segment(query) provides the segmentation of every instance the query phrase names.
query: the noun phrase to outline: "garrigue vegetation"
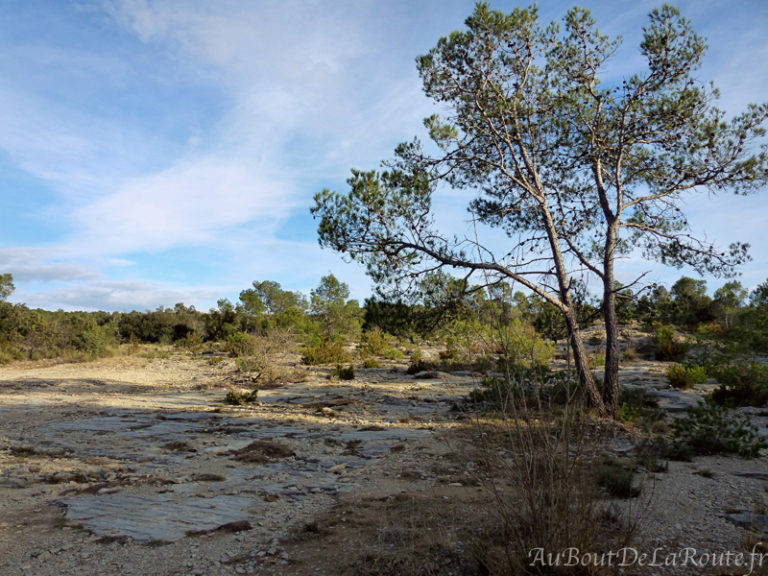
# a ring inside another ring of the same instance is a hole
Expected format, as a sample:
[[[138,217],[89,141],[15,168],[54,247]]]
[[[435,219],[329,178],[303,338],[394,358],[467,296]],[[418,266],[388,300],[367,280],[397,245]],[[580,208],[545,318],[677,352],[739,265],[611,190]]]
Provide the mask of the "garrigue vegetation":
[[[13,290],[12,276],[4,273],[5,292],[0,302],[0,363],[42,359],[85,360],[115,353],[122,347],[149,344],[173,345],[196,353],[207,348],[237,357],[241,371],[269,380],[269,357],[290,350],[300,350],[305,364],[379,363],[377,358],[395,360],[411,355],[411,371],[467,366],[484,373],[522,369],[548,369],[567,330],[561,316],[553,313],[552,304],[537,295],[514,292],[504,282],[489,289],[438,272],[425,276],[408,297],[393,301],[371,296],[362,305],[350,298],[348,286],[331,274],[323,277],[309,299],[300,293],[283,290],[277,281],[255,281],[252,288],[241,291],[237,305],[223,298],[207,313],[183,304],[144,312],[69,312],[34,309],[5,301]],[[653,359],[669,363],[668,376],[671,386],[687,388],[711,378],[721,383],[712,400],[725,405],[763,405],[768,403],[768,369],[761,360],[768,351],[768,280],[750,293],[737,281],[730,281],[708,296],[706,281],[683,277],[669,289],[659,285],[637,297],[630,289],[625,290],[616,314],[620,326],[646,332],[645,345],[622,350],[629,359],[642,353]],[[583,328],[600,321],[601,301],[584,296],[575,306]],[[441,347],[439,362],[423,359],[419,346],[426,343]],[[601,329],[589,340],[599,347],[604,337]],[[599,352],[591,361],[592,369],[603,368]]]

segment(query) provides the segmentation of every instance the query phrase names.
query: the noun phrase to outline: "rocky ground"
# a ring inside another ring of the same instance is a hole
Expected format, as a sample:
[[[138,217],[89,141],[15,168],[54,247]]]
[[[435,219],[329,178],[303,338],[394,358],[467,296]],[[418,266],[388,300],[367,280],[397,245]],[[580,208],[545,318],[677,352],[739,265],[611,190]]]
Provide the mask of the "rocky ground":
[[[494,495],[477,450],[484,433],[474,414],[456,408],[479,383],[472,373],[437,373],[425,380],[404,374],[405,364],[392,362],[373,369],[357,368],[355,380],[328,380],[329,369],[312,369],[306,380],[259,392],[259,403],[238,408],[222,402],[237,376],[233,363],[173,354],[159,357],[122,356],[84,364],[14,365],[0,370],[0,575],[149,575],[478,573],[484,533],[493,529]],[[767,503],[768,460],[709,457],[686,463],[670,462],[668,471],[645,473],[642,494],[625,513],[638,523],[632,550],[657,554],[652,566],[631,562],[624,574],[748,574],[750,565],[735,566],[735,556],[724,566],[704,555],[759,551]],[[630,364],[623,381],[659,391],[661,403],[672,413],[698,400],[697,392],[674,392],[665,388],[661,368],[653,363]],[[620,457],[632,448],[633,432],[618,430],[607,449]],[[768,555],[762,569],[753,560],[752,573],[768,573]]]

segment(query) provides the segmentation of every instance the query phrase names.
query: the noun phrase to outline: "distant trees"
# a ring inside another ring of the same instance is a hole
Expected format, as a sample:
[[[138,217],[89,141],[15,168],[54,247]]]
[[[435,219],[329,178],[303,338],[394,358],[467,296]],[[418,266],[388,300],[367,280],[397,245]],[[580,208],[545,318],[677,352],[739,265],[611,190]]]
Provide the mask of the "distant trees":
[[[308,298],[301,293],[285,290],[275,281],[254,281],[251,287],[241,292],[237,305],[225,298],[218,301],[216,307],[204,313],[182,303],[143,312],[114,313],[46,311],[0,300],[0,364],[19,359],[65,358],[88,359],[111,353],[122,344],[171,344],[198,351],[205,347],[234,351],[291,349],[290,344],[302,344],[306,363],[349,363],[355,342],[371,345],[375,340],[391,352],[396,340],[440,342],[445,348],[440,352],[456,362],[484,356],[488,366],[495,365],[497,359],[538,365],[548,360],[554,348],[541,339],[557,342],[568,337],[568,325],[557,307],[537,294],[513,291],[510,283],[500,282],[490,286],[474,285],[438,270],[419,279],[405,298],[389,301],[381,295],[367,299],[363,307],[350,297],[349,286],[331,273],[323,277]],[[673,335],[673,325],[694,334],[696,338],[727,338],[733,341],[733,347],[768,352],[768,279],[750,293],[737,281],[728,281],[709,295],[706,281],[683,276],[670,287],[658,286],[635,299],[630,290],[617,286],[623,296],[616,307],[622,323],[636,322],[657,333],[659,328]],[[580,326],[590,325],[599,315],[599,302],[585,291],[574,291],[577,316]],[[5,286],[12,280],[5,274]]]
[[[749,301],[751,305],[756,306],[768,306],[768,280],[766,280],[750,293],[749,297]]]
[[[9,273],[5,273],[0,275],[0,301],[4,301],[12,294],[15,289],[15,286],[13,282],[13,275]]]
[[[691,327],[713,319],[712,310],[712,301],[706,292],[706,280],[683,276],[673,285],[670,291],[671,301],[671,310],[672,322],[679,325]]]
[[[243,311],[247,314],[257,317],[260,321],[260,329],[267,333],[271,328],[302,330],[307,309],[309,304],[305,296],[299,292],[285,291],[278,282],[266,280],[268,281],[254,281],[251,288],[241,292],[239,297]]]
[[[741,308],[747,299],[748,292],[739,281],[731,281],[726,283],[715,291],[713,302],[713,315],[723,324],[725,328],[731,328]]]
[[[321,335],[326,338],[332,338],[336,337],[347,338],[357,336],[361,328],[363,313],[357,301],[349,299],[350,293],[348,285],[340,281],[331,273],[321,278],[319,286],[311,291],[310,304],[311,311],[319,323]]]

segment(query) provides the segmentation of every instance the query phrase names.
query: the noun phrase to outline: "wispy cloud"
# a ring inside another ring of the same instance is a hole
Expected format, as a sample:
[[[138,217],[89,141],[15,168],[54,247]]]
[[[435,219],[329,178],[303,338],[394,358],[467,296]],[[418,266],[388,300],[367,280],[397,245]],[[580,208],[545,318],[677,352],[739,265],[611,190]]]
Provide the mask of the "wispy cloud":
[[[39,281],[46,282],[55,280],[62,281],[90,281],[100,278],[100,273],[92,267],[73,260],[60,260],[53,258],[49,250],[42,248],[22,248],[18,249],[6,249],[0,250],[0,270],[13,271],[14,279],[18,282],[28,282]]]
[[[272,178],[264,167],[247,161],[210,156],[182,161],[163,171],[127,181],[116,191],[76,211],[77,231],[70,240],[71,250],[84,255],[124,254],[138,252],[160,252],[179,245],[193,246],[212,242],[228,228],[250,221],[259,222],[266,234],[270,233],[277,222],[289,214],[295,201],[288,192],[284,183]]]
[[[32,307],[42,307],[69,310],[84,310],[88,311],[109,310],[127,311],[132,310],[152,310],[161,306],[168,307],[180,302],[211,301],[219,297],[216,290],[195,289],[189,290],[170,288],[159,283],[143,282],[103,282],[60,285],[42,292],[31,292],[26,304]]]

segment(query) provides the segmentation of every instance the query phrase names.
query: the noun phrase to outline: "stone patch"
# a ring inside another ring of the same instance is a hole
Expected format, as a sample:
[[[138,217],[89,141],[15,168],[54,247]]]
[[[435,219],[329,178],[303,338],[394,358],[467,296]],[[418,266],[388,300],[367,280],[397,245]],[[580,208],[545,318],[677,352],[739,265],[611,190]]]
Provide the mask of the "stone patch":
[[[66,507],[66,518],[71,523],[81,525],[98,536],[109,538],[128,537],[140,542],[173,542],[193,533],[213,530],[237,522],[245,522],[255,513],[258,502],[251,498],[239,496],[219,495],[208,498],[194,497],[179,498],[174,493],[147,495],[115,493],[96,496],[68,498],[59,501]]]
[[[766,534],[768,534],[768,515],[745,511],[726,515],[726,519],[730,522],[745,529]]]
[[[122,463],[125,470],[111,481],[60,500],[68,524],[82,526],[97,536],[107,538],[130,538],[139,542],[172,542],[185,537],[227,527],[257,524],[267,516],[279,514],[280,506],[301,506],[316,494],[333,495],[352,488],[348,475],[389,454],[392,447],[431,434],[428,429],[408,429],[395,426],[327,427],[317,426],[309,428],[280,424],[255,417],[239,418],[204,412],[156,412],[136,410],[116,410],[83,419],[53,423],[43,427],[46,443],[69,450],[80,458],[108,458]]]

